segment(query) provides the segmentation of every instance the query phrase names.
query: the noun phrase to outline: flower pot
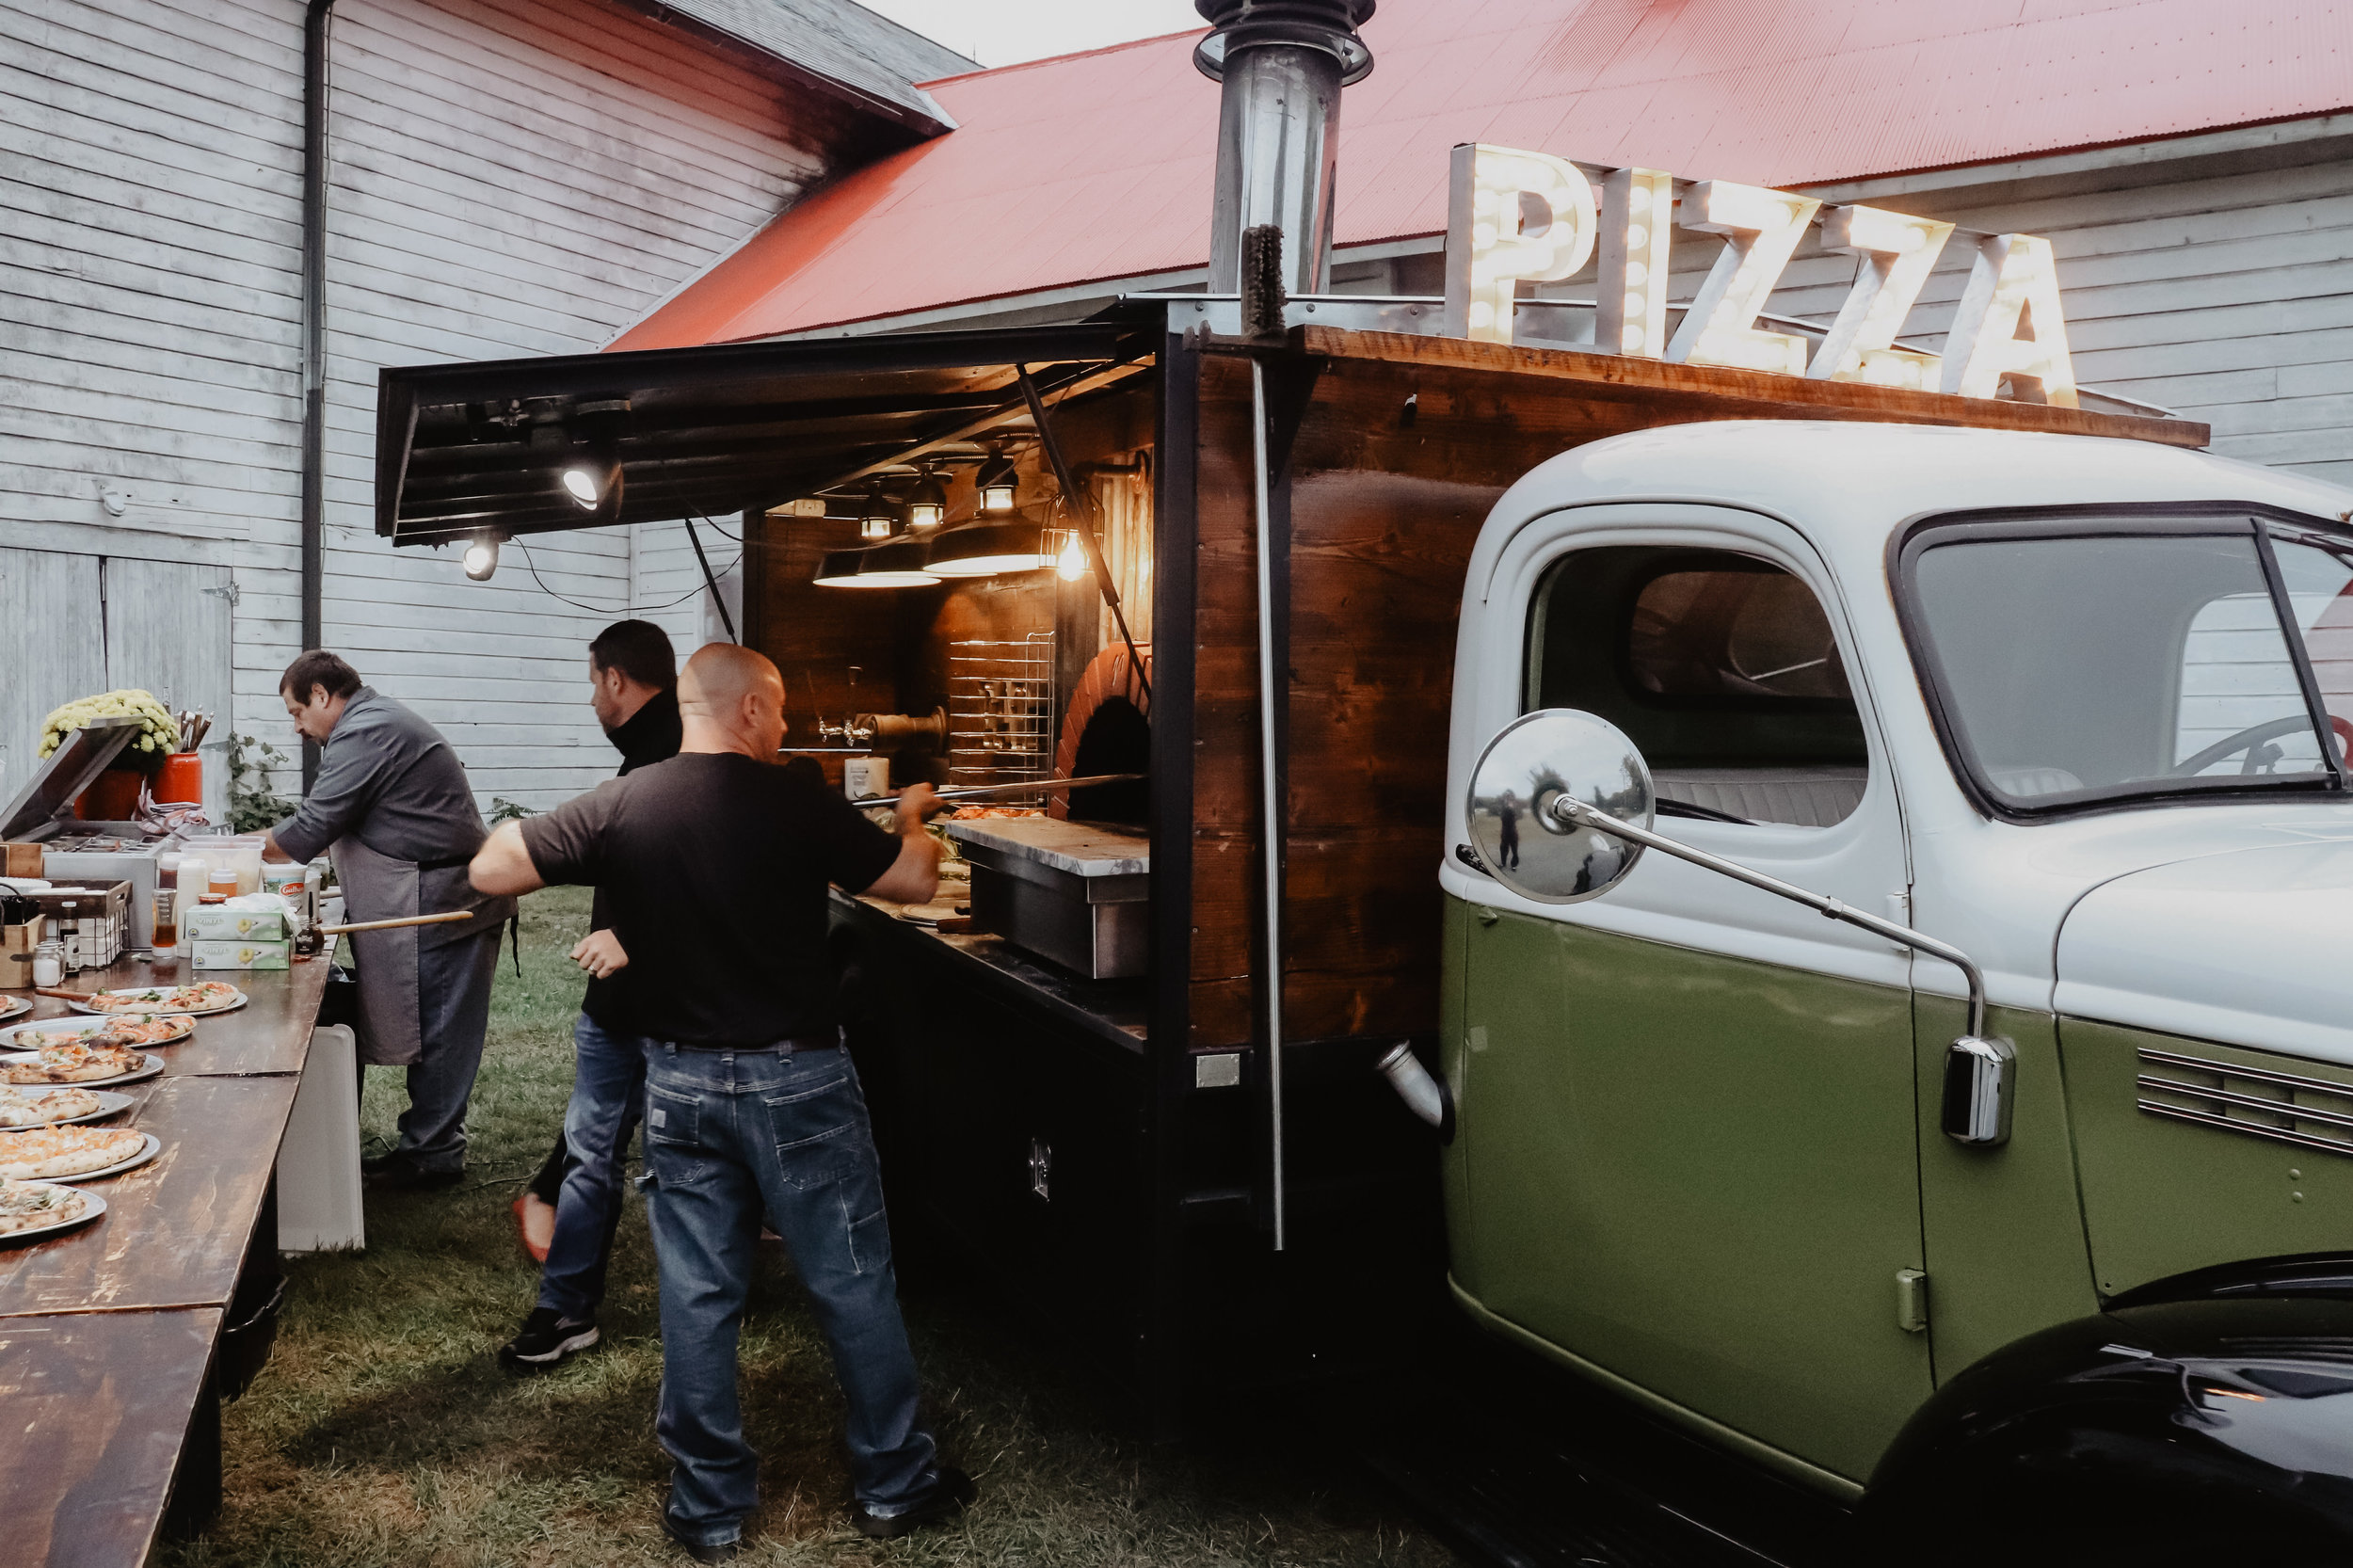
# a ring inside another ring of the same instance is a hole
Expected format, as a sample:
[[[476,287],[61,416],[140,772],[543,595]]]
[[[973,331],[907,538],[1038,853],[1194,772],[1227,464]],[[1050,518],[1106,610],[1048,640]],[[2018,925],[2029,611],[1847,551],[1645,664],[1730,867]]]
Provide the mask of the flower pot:
[[[100,775],[76,802],[76,816],[84,822],[129,821],[135,815],[142,785],[146,782],[146,775],[136,770],[111,768]]]

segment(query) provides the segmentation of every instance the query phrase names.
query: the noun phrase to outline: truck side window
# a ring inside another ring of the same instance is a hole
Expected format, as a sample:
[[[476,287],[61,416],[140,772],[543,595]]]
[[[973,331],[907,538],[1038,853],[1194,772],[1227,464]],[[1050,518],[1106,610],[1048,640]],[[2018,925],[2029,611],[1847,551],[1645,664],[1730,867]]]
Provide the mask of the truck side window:
[[[1570,553],[1546,570],[1530,607],[1525,708],[1571,707],[1596,712],[1623,728],[1649,760],[1664,813],[1819,827],[1841,822],[1861,804],[1868,773],[1863,728],[1827,616],[1807,584],[1769,562],[1723,552],[1644,546],[1599,548]]]

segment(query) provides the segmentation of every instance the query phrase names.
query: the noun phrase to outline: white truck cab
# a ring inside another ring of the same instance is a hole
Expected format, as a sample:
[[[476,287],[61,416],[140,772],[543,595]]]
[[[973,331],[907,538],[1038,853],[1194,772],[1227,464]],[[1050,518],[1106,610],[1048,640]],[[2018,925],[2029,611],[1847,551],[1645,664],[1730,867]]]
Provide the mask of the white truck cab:
[[[1455,1111],[1446,1169],[1452,1288],[1481,1323],[1838,1497],[1877,1502],[1993,1477],[2027,1523],[2041,1486],[2082,1496],[2083,1433],[2108,1420],[2166,1447],[2193,1415],[2203,1480],[2233,1530],[2267,1487],[2317,1471],[2303,1498],[2353,1491],[2353,1365],[2312,1323],[2231,1319],[2293,1303],[2353,1336],[2353,809],[2343,763],[2353,719],[2353,493],[2195,452],[2073,436],[1857,423],[1721,422],[1656,428],[1584,445],[1529,472],[1493,508],[1470,562],[1460,625],[1449,756],[1443,1068]],[[1561,793],[1974,960],[2003,1060],[2001,1131],[1958,1140],[1946,1086],[1969,986],[1962,969],[1903,939],[1577,824]],[[1623,737],[1625,776],[1580,779],[1591,759],[1522,736],[1505,784],[1480,771],[1499,733],[1555,710]],[[2309,1381],[2216,1365],[2239,1398],[2184,1394],[2183,1366],[2252,1332]],[[2094,1502],[2162,1483],[2156,1450],[2098,1470]],[[2353,1540],[2344,1499],[2271,1521]],[[2133,1402],[2053,1393],[2123,1381],[2162,1362]]]

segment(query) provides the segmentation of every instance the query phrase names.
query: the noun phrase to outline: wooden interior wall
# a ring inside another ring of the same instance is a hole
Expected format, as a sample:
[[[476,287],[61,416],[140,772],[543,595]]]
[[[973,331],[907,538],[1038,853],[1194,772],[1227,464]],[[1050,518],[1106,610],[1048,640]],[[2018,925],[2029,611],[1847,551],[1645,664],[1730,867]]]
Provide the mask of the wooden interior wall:
[[[753,521],[760,543],[747,554],[745,641],[776,660],[786,680],[788,746],[819,744],[817,725],[866,712],[926,712],[948,702],[951,644],[966,640],[1018,641],[1032,632],[1058,632],[1058,694],[1064,698],[1096,647],[1096,595],[1091,578],[1066,584],[1048,572],[1015,574],[918,589],[859,590],[817,587],[811,580],[824,552],[859,544],[853,520],[769,517]],[[1154,403],[1149,388],[1087,399],[1053,410],[1053,427],[1072,466],[1123,460],[1150,448]],[[1041,451],[1032,445],[1016,453],[1018,504],[1032,517],[1052,501],[1056,487]],[[974,508],[969,467],[944,473],[952,517],[963,520]],[[839,781],[840,758],[823,756],[829,778]],[[914,776],[909,767],[893,766],[894,781]],[[934,783],[944,777],[944,766],[929,770]]]

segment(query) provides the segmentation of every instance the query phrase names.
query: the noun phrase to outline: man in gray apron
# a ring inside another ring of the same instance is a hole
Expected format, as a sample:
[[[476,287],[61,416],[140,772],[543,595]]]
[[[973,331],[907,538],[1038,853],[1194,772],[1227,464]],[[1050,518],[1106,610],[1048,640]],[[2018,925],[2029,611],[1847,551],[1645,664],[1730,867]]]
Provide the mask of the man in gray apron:
[[[515,911],[514,899],[481,896],[471,888],[466,866],[487,836],[462,765],[443,737],[413,711],[362,684],[353,666],[328,650],[300,654],[281,677],[280,696],[298,731],[324,747],[315,782],[296,812],[271,831],[266,857],[307,862],[326,848],[332,855],[348,920],[367,921],[452,911],[469,911],[471,920],[350,935],[358,968],[360,1060],[366,1064],[405,1066],[410,1107],[400,1118],[396,1149],[362,1164],[369,1178],[402,1188],[456,1183],[465,1168],[465,1113],[480,1061],[502,925]]]

